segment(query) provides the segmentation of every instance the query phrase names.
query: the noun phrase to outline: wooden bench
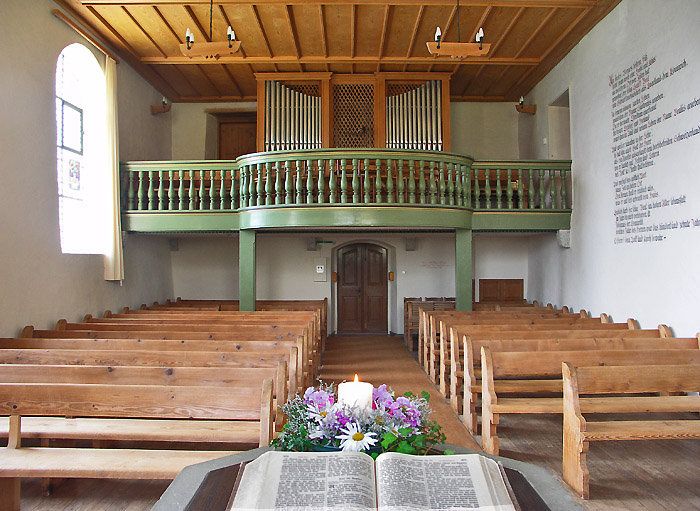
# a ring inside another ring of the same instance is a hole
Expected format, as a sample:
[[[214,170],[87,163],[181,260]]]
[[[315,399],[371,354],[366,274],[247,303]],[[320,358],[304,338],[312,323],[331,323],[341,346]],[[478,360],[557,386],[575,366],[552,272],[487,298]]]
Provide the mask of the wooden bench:
[[[578,367],[566,362],[562,363],[563,381],[563,478],[582,497],[586,499],[590,497],[589,482],[590,476],[586,462],[590,442],[603,441],[675,439],[700,439],[700,421],[697,416],[700,405],[700,398],[696,395],[667,395],[671,393],[699,392],[700,388],[700,371],[695,361],[688,360],[677,365],[644,365],[620,367],[611,366],[599,367]],[[623,414],[645,412],[650,420],[628,420],[616,418],[612,420],[600,421],[587,420],[584,416],[590,413]],[[662,420],[654,420],[659,414],[668,412],[683,413],[682,418],[670,419],[664,414]],[[652,395],[635,396],[629,395],[643,393]]]
[[[573,362],[581,366],[612,365],[634,366],[655,364],[700,364],[700,349],[657,350],[613,350],[508,352],[491,352],[488,346],[484,346],[481,353],[482,363],[482,446],[486,453],[498,455],[499,449],[499,440],[497,434],[497,426],[500,414],[563,413],[561,362]],[[501,397],[505,394],[528,394],[524,397],[520,396]],[[539,397],[549,393],[557,393],[556,397]]]
[[[165,449],[113,449],[34,447],[21,447],[22,416],[55,417],[84,417],[110,421],[95,429],[111,432],[118,429],[110,427],[117,420],[132,423],[128,440],[140,439],[138,432],[140,428],[146,429],[145,438],[171,442],[179,435],[178,442],[193,442],[193,437],[186,427],[179,429],[179,424],[192,423],[191,419],[217,423],[224,429],[232,421],[258,423],[261,445],[266,445],[272,434],[272,382],[268,379],[261,385],[218,387],[157,385],[123,385],[60,383],[0,383],[0,413],[10,415],[8,447],[0,449],[0,505],[3,510],[18,511],[20,507],[20,481],[22,477],[135,479],[172,479],[186,466],[231,454],[226,451],[192,451]],[[156,427],[142,421],[158,421]],[[236,443],[236,436],[231,436],[232,443]]]
[[[420,317],[419,322],[419,359],[422,363],[427,374],[431,375],[430,367],[431,361],[435,361],[435,353],[437,349],[437,339],[439,339],[439,323],[442,318],[464,317],[475,318],[482,316],[486,318],[491,317],[499,317],[503,318],[508,317],[508,313],[502,313],[495,311],[498,315],[485,315],[483,311],[435,311],[424,309],[420,309],[419,313]],[[541,314],[556,315],[562,312],[544,308],[536,307],[527,310],[539,312]],[[435,371],[433,370],[433,379],[435,376]],[[516,314],[521,311],[517,310]]]
[[[635,330],[626,332],[599,332],[596,336],[585,338],[558,338],[553,334],[551,338],[494,340],[473,340],[468,336],[462,336],[464,357],[453,361],[452,374],[457,375],[451,381],[450,403],[455,413],[463,413],[463,420],[471,433],[477,434],[477,412],[476,407],[481,391],[481,348],[487,345],[492,352],[513,351],[517,352],[532,351],[576,351],[585,350],[694,349],[698,348],[698,338],[668,338],[652,337],[653,333],[658,331],[647,331]],[[650,332],[648,337],[638,336],[637,332]],[[459,365],[463,359],[464,365]]]
[[[462,330],[468,333],[482,333],[512,331],[567,330],[602,328],[604,323],[606,329],[617,329],[622,330],[636,327],[636,322],[624,324],[605,323],[603,318],[580,318],[575,315],[568,317],[537,317],[531,318],[511,317],[506,313],[501,313],[501,318],[473,319],[467,324],[456,321],[449,326]],[[441,392],[447,396],[449,387],[447,376],[450,364],[448,357],[450,352],[448,327],[443,325],[440,329],[435,327],[437,317],[431,317],[428,322],[431,323],[429,345],[430,354],[427,371],[433,382],[439,384]]]

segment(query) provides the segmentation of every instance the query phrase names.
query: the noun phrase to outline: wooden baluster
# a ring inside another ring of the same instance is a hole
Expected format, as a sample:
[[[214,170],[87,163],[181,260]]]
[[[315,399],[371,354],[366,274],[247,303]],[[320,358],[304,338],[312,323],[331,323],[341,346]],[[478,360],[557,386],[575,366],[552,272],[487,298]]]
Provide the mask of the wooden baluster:
[[[321,204],[325,203],[325,160],[318,160],[318,172],[319,176],[318,183],[318,203]]]
[[[360,190],[359,167],[358,168],[359,160],[357,159],[352,159],[353,171],[352,185],[353,193],[353,203],[356,204],[360,203],[361,195]]]
[[[244,208],[248,207],[248,176],[250,169],[250,165],[241,166],[239,171],[240,173],[239,184],[240,188],[239,197],[239,208]]]
[[[329,189],[330,193],[329,202],[334,205],[337,201],[337,184],[336,173],[338,164],[337,160],[329,160],[329,176],[330,174],[329,183]]]
[[[474,178],[473,182],[474,198],[474,208],[478,210],[481,206],[480,202],[481,200],[480,196],[481,194],[481,189],[479,181],[479,172],[480,174],[479,168],[474,168]]]
[[[403,172],[404,160],[399,158],[397,166],[397,202],[401,204],[405,204],[404,189],[404,183]]]
[[[314,186],[313,171],[312,173],[313,168],[313,164],[312,160],[307,160],[306,164],[307,180],[307,204],[311,204],[314,203]]]
[[[168,192],[168,210],[175,210],[175,199],[174,176],[174,172],[171,168],[168,172],[169,181]]]
[[[463,186],[465,198],[465,207],[471,208],[473,204],[472,199],[472,169],[471,164],[463,169],[463,174],[464,182]]]
[[[556,186],[555,179],[556,173],[554,169],[549,169],[550,187],[550,209],[555,209],[556,205],[555,197],[556,193]]]
[[[147,197],[148,201],[148,209],[151,210],[155,209],[155,195],[153,171],[148,171],[149,180],[148,195]]]
[[[216,202],[217,197],[216,178],[216,172],[213,168],[210,172],[209,203],[209,210],[213,210]]]
[[[202,170],[200,174],[199,200],[199,210],[205,210],[206,190],[205,184],[206,176],[206,171]]]
[[[462,173],[462,164],[453,164],[455,187],[455,198],[454,203],[458,206],[464,206],[463,188]]]
[[[267,167],[265,189],[265,205],[272,205],[273,201],[273,197],[274,193],[277,188],[277,179],[279,176],[279,162],[274,162],[275,178],[274,182],[272,178],[273,163],[269,161],[266,166]],[[280,189],[281,187],[281,180],[280,182]]]
[[[275,167],[275,176],[274,191],[275,201],[274,201],[276,205],[283,204],[283,200],[285,192],[285,185],[283,181],[285,177],[286,167],[286,164],[284,172],[282,169],[283,162],[277,161]]]
[[[254,190],[253,195],[251,198],[251,206],[262,206],[265,202],[265,179],[263,178],[265,171],[265,163],[258,163],[258,170],[257,181],[253,180],[254,181],[250,184],[251,188],[254,186]]]
[[[347,203],[347,191],[348,187],[347,174],[347,159],[342,159],[340,162],[340,170],[341,174],[340,185],[340,202],[344,204]]]
[[[561,187],[560,191],[561,205],[561,209],[567,209],[567,205],[566,184],[566,170],[561,168],[560,173],[560,183]]]
[[[301,160],[296,160],[295,165],[296,169],[296,189],[295,204],[303,204],[303,166]]]
[[[284,185],[284,189],[285,197],[284,204],[292,204],[294,185],[293,187],[292,173],[291,175],[292,169],[291,161],[286,161],[285,164]]]
[[[446,193],[445,170],[445,162],[439,162],[439,170],[438,193],[438,197],[440,205],[446,205]]]
[[[484,168],[485,184],[484,196],[485,200],[485,208],[490,210],[491,206],[491,184],[490,180],[491,174],[491,169],[487,168],[485,170]]]
[[[387,192],[387,203],[395,203],[394,193],[393,166],[393,160],[389,159],[386,159],[385,162],[387,174],[387,186],[386,184]]]
[[[162,170],[156,171],[158,176],[158,189],[157,193],[158,203],[158,210],[165,210],[166,200],[166,196],[164,186],[163,172]]]
[[[190,178],[190,183],[188,192],[189,202],[189,210],[194,210],[196,207],[195,183],[195,170],[191,169],[189,172]]]
[[[415,160],[409,160],[409,166],[408,189],[408,202],[411,204],[416,204],[416,199],[415,195],[416,187],[415,178],[414,174]]]
[[[382,203],[382,197],[383,181],[381,175],[381,160],[377,158],[375,161],[375,169],[376,174],[375,185],[375,192],[376,196],[375,201],[378,205]]]
[[[252,168],[250,174],[250,206],[262,206],[264,202],[263,195],[264,186],[263,173],[264,163],[258,163],[257,166],[258,170],[257,175]]]
[[[222,168],[220,171],[221,182],[219,192],[219,209],[222,210],[227,209],[226,206],[231,199],[228,195],[228,191],[225,185],[226,179],[227,170]],[[233,169],[232,174],[231,181],[233,186]]]
[[[453,180],[454,167],[454,163],[450,163],[447,167],[447,201],[448,205],[455,205],[455,199],[454,195],[455,191],[455,184]]]
[[[371,188],[370,165],[370,161],[367,157],[364,161],[364,204],[368,204],[371,203]]]
[[[535,173],[533,168],[528,169],[529,181],[528,196],[529,194],[529,209],[534,209],[535,207],[534,196],[535,190],[533,174]]]
[[[178,210],[185,210],[186,208],[185,185],[184,187],[185,175],[186,171],[179,168],[178,173],[178,179],[179,183],[177,195],[178,195]]]
[[[435,177],[435,171],[434,173],[435,168],[433,162],[429,162],[430,169],[429,180],[430,204],[437,204],[437,185]]]
[[[523,169],[518,169],[518,208],[523,210],[524,206],[524,197],[523,174]]]
[[[419,176],[419,204],[426,204],[426,191],[425,174],[424,176],[425,170],[425,161],[421,160],[419,163],[419,170],[418,168]]]
[[[496,209],[501,209],[502,203],[502,169],[498,168],[499,169],[495,169],[496,185],[496,202],[495,200]]]
[[[231,186],[230,190],[231,196],[230,209],[235,210],[240,207],[239,194],[239,187],[237,184],[236,179],[237,173],[235,169],[231,169]],[[239,167],[238,172],[238,181],[240,181],[242,177],[242,168]]]
[[[512,175],[512,171],[509,167],[507,170],[507,202],[508,200],[507,208],[509,209],[513,209],[513,188],[511,179]]]
[[[544,179],[545,173],[545,169],[539,169],[539,176],[540,180],[539,183],[539,193],[540,205],[540,209],[546,209],[545,184]]]
[[[134,183],[135,179],[135,173],[131,172],[126,173],[128,181],[127,184],[127,209],[132,210],[134,209],[136,193],[136,188]]]
[[[138,203],[138,210],[143,210],[145,205],[144,204],[145,195],[146,196],[144,188],[144,171],[138,171],[139,177],[138,176],[139,181],[137,193]]]

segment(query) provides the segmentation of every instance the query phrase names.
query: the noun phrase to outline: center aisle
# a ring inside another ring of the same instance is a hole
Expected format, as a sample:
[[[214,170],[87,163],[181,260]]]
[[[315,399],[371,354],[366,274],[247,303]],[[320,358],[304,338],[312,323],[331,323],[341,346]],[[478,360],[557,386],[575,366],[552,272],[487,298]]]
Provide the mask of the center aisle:
[[[430,405],[434,411],[431,417],[441,425],[449,443],[475,450],[481,450],[457,416],[452,410],[445,399],[405,347],[400,337],[374,334],[365,335],[338,335],[327,338],[320,379],[327,383],[340,383],[345,380],[351,381],[357,373],[361,381],[370,382],[376,387],[384,383],[393,390],[398,397],[408,391],[418,394],[424,390],[430,393]]]

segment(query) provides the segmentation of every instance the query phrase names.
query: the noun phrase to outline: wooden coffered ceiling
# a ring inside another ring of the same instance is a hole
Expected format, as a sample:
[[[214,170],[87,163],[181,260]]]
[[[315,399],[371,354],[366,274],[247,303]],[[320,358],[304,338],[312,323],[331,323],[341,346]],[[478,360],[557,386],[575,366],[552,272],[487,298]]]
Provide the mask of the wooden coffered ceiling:
[[[436,26],[441,26],[444,41],[458,41],[458,20],[456,0],[259,0],[252,2],[241,0],[214,0],[212,21],[214,41],[225,41],[227,26],[231,24],[242,43],[242,52],[216,60],[184,57],[179,48],[189,27],[197,41],[209,41],[210,0],[55,0],[63,9],[91,32],[107,43],[154,86],[174,102],[254,101],[256,97],[256,73],[325,72],[345,74],[407,73],[448,72],[452,74],[450,95],[453,101],[513,101],[525,94],[557,64],[591,28],[618,4],[620,0],[460,0],[459,21],[462,42],[472,41],[480,26],[485,30],[485,42],[491,43],[491,51],[486,57],[457,60],[429,55],[425,43],[433,39]]]

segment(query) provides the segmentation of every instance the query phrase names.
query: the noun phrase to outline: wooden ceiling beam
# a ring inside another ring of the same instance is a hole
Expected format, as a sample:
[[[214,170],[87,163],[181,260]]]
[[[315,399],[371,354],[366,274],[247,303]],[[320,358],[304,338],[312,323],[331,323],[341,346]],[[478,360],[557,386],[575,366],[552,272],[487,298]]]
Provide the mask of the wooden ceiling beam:
[[[379,59],[374,56],[357,56],[353,57],[345,56],[302,56],[298,58],[294,55],[279,56],[270,57],[262,56],[223,56],[218,59],[207,59],[203,57],[187,57],[183,56],[165,57],[141,57],[141,63],[152,65],[200,64],[290,64],[298,62],[305,64],[373,64],[378,62],[382,64],[402,64],[406,63],[424,65],[431,63],[453,63],[454,59],[447,57],[434,57],[430,56],[422,57],[385,56]],[[487,58],[470,57],[460,61],[460,65],[492,65],[537,66],[541,61],[537,58],[528,58],[516,59],[511,57]]]
[[[122,6],[122,9],[125,13],[137,27],[141,32],[153,45],[162,56],[167,57],[167,55],[154,39],[150,35],[143,27],[135,18],[128,9],[124,6]]]
[[[226,74],[233,85],[238,92],[241,98],[243,98],[243,94],[242,90],[235,79],[233,75],[225,64],[221,65],[225,73]],[[252,68],[251,67],[251,72],[253,72]]]
[[[589,14],[590,10],[586,9],[571,23],[549,47],[544,53],[541,58],[544,60],[565,38],[581,21],[585,16]],[[516,89],[535,71],[536,67],[525,72],[517,82],[510,89],[506,95],[509,96],[516,94]]]
[[[413,51],[418,30],[423,14],[425,6],[421,5],[417,14],[408,48],[406,55],[407,60],[410,57]],[[408,65],[407,62],[404,66],[403,71],[405,72]]]
[[[590,8],[595,7],[599,0],[466,0],[462,5],[481,6],[512,7],[552,7],[575,8]],[[81,0],[82,5],[87,6],[93,5],[98,6],[145,5],[198,5],[209,6],[211,0]],[[454,0],[340,0],[332,2],[335,5],[384,5],[388,4],[397,6],[408,5],[441,6],[454,4]],[[256,0],[255,5],[311,5],[323,3],[331,4],[331,0]],[[250,5],[250,0],[215,0],[220,5]]]
[[[256,24],[266,46],[269,56],[273,59],[273,54],[268,38],[262,25],[258,11],[255,4],[248,4],[252,10]],[[275,72],[279,71],[275,63],[274,68]]]
[[[188,5],[184,6],[184,7],[189,17],[199,31],[202,36],[206,42],[212,42],[208,32],[204,26],[202,26],[192,8]],[[195,42],[197,40],[195,37]]]
[[[391,6],[386,3],[384,11],[384,16],[381,35],[380,39],[379,48],[377,67],[377,72],[380,72],[381,63],[381,59],[383,56],[386,38],[388,24]]]
[[[290,5],[285,5],[284,9],[288,27],[291,35],[297,58],[298,59],[301,53],[299,47],[298,36],[295,24],[293,18]],[[301,63],[299,63],[299,70],[303,72],[303,67]]]
[[[543,18],[540,23],[535,29],[530,36],[522,45],[515,55],[516,58],[520,56],[524,51],[536,38],[541,31],[549,22],[557,11],[557,7],[553,9],[551,9],[548,15]]]
[[[318,7],[321,34],[323,53],[323,57],[328,57],[328,45],[326,31],[326,26],[325,19],[324,8],[323,4],[319,4]],[[329,66],[326,62],[325,67],[327,73],[330,69]]]

